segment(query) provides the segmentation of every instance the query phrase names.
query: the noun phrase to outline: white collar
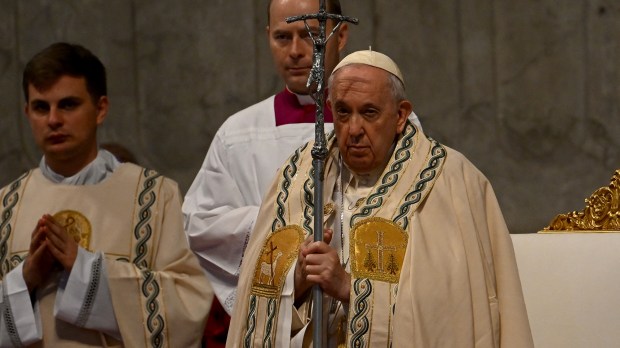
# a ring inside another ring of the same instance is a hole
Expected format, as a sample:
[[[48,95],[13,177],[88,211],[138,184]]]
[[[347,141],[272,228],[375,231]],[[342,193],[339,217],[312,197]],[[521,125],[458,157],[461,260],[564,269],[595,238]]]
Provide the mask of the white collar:
[[[97,157],[90,163],[77,173],[69,177],[65,177],[53,171],[47,164],[45,160],[45,155],[41,160],[39,166],[42,173],[46,178],[55,183],[70,185],[91,185],[98,184],[110,175],[121,163],[108,151],[100,149],[98,152]]]
[[[285,88],[291,93],[295,95],[300,105],[311,105],[315,104],[315,102],[313,98],[308,94],[300,94],[293,92],[287,87]]]

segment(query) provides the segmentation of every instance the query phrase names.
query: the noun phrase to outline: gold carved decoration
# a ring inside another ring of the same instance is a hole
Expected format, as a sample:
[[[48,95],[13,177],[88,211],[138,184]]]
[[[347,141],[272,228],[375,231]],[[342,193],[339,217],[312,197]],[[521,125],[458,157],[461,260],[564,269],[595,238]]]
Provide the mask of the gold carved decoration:
[[[609,186],[597,189],[589,198],[585,200],[586,206],[583,211],[576,212],[576,211],[566,214],[561,214],[555,217],[551,222],[549,226],[545,227],[542,233],[550,233],[568,231],[590,231],[594,232],[609,231],[620,231],[620,212],[619,208],[620,202],[620,169],[615,171]]]
[[[65,228],[66,232],[84,249],[89,250],[89,246],[92,233],[91,225],[88,219],[84,215],[79,212],[71,210],[64,210],[54,214],[53,218],[55,219],[58,224]]]

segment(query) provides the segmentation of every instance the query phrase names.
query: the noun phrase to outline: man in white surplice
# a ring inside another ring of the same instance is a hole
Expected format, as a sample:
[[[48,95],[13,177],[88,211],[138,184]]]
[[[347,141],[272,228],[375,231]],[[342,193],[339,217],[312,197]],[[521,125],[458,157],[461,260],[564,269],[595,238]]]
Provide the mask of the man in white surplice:
[[[186,194],[183,209],[186,231],[192,250],[196,253],[212,284],[215,294],[229,315],[232,311],[242,256],[254,224],[262,198],[277,170],[286,158],[299,146],[314,136],[315,107],[306,85],[312,62],[312,44],[302,21],[289,24],[284,20],[290,16],[319,12],[319,0],[274,0],[269,3],[267,33],[274,64],[285,85],[282,91],[229,117],[217,132],[197,176]],[[325,59],[327,77],[338,62],[340,53],[346,44],[348,32],[346,23],[336,32],[327,45]],[[326,9],[333,13],[341,13],[339,0],[328,0]],[[325,108],[326,131],[332,130],[332,118],[330,110]],[[318,31],[318,21],[308,21],[312,30]],[[326,29],[330,32],[334,24],[330,20]]]

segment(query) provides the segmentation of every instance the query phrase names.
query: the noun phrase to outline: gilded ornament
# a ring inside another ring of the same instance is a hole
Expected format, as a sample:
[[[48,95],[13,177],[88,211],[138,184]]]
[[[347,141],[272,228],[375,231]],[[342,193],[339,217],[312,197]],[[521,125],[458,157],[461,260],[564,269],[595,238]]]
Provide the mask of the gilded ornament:
[[[65,228],[66,232],[83,248],[90,251],[89,247],[92,234],[92,230],[90,222],[84,215],[77,211],[71,210],[64,210],[56,213],[53,217],[59,225]]]
[[[408,241],[408,233],[392,221],[377,217],[373,217],[362,220],[354,225],[351,231],[350,256],[351,254],[351,267],[352,273],[355,278],[366,278],[383,281],[396,284],[399,280]]]
[[[324,214],[327,216],[333,213],[334,211],[334,204],[331,202],[329,202],[324,205]]]
[[[557,215],[551,222],[541,233],[553,233],[570,231],[589,232],[601,232],[620,231],[620,170],[616,170],[612,178],[609,186],[597,189],[589,198],[585,199],[586,207],[581,211],[574,211],[570,213]]]
[[[264,244],[255,269],[251,293],[261,296],[275,299],[279,297],[287,274],[293,262],[297,259],[300,245],[303,241],[304,237],[304,233],[301,227],[294,225],[288,225],[271,233]]]

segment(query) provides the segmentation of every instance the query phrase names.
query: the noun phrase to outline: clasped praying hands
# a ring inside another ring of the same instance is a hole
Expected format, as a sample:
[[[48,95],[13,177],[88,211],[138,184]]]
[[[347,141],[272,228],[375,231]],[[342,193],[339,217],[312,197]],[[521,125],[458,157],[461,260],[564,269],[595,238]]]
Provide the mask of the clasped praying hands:
[[[77,257],[78,248],[78,244],[72,236],[70,236],[65,227],[61,226],[51,215],[46,214],[41,217],[32,233],[29,251],[29,256],[26,258],[23,270],[23,276],[29,291],[31,291],[43,284],[58,265],[65,269],[68,273],[71,271]]]

